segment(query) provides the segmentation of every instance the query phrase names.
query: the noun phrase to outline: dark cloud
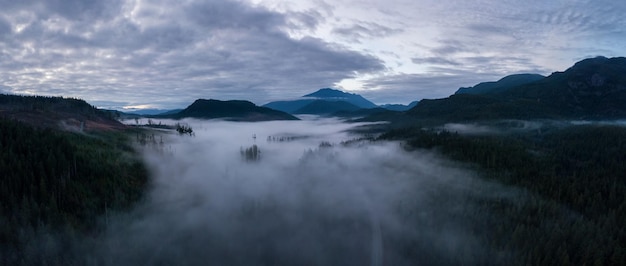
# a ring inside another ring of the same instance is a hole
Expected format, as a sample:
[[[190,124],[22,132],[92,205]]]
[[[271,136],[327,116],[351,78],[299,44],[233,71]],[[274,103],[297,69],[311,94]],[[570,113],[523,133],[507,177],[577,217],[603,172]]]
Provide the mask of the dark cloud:
[[[247,6],[239,2],[225,1],[197,1],[185,6],[182,11],[190,21],[197,23],[205,29],[233,29],[250,30],[258,32],[277,32],[280,26],[285,25],[286,21],[282,14],[273,12],[260,8]]]
[[[307,10],[303,12],[288,12],[287,15],[288,20],[287,21],[290,30],[293,28],[298,29],[302,28],[305,29],[314,29],[319,26],[320,22],[325,21],[324,15],[320,12],[316,10]]]

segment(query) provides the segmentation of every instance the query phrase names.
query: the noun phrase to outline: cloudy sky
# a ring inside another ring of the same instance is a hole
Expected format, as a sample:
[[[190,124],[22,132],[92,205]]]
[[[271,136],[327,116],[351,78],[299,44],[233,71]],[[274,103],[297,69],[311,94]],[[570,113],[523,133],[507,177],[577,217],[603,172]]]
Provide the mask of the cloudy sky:
[[[132,107],[173,108],[184,107],[197,98],[232,99],[248,99],[260,105],[272,100],[295,98],[324,87],[333,87],[361,94],[376,103],[407,103],[417,99],[446,97],[462,86],[470,86],[482,81],[496,80],[508,74],[531,72],[545,75],[565,69],[583,58],[601,55],[609,57],[626,55],[626,1],[604,0],[469,0],[332,0],[238,0],[171,1],[167,0],[118,0],[96,1],[71,0],[25,1],[0,0],[0,92],[9,93],[51,95],[82,98],[99,107],[115,108]]]

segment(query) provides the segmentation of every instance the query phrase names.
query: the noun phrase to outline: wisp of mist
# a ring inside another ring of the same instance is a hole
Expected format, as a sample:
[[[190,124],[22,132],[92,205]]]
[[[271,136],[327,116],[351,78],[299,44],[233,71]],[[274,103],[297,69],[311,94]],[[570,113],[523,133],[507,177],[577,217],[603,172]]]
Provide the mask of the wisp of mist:
[[[185,120],[194,130],[195,136],[169,134],[164,136],[164,143],[156,148],[144,148],[145,158],[151,174],[151,187],[145,200],[129,213],[112,219],[97,254],[106,265],[401,265],[479,263],[486,255],[480,239],[467,222],[458,218],[474,211],[468,198],[483,194],[490,187],[470,172],[430,152],[405,152],[397,142],[348,141],[360,136],[349,133],[349,129],[361,124],[349,124],[331,119],[245,123],[238,122]],[[247,160],[240,152],[255,145],[260,149],[259,160]]]

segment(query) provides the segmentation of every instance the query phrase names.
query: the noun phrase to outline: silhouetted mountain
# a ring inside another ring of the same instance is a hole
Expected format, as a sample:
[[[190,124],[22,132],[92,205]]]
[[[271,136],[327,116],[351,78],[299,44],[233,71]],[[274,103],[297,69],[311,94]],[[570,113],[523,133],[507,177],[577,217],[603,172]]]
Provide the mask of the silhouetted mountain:
[[[290,113],[294,113],[298,110],[311,103],[316,100],[312,99],[298,99],[300,100],[284,101],[276,101],[263,105],[263,107],[265,107],[284,112]]]
[[[302,96],[300,99],[284,101],[274,101],[262,106],[281,111],[294,114],[301,113],[301,109],[310,104],[317,101],[336,102],[341,101],[346,102],[359,108],[374,108],[378,106],[359,95],[328,88],[324,88],[313,93]],[[322,105],[319,102],[309,108],[315,109],[315,113],[327,114],[335,112],[338,110],[321,110]],[[337,104],[327,104],[328,107],[337,107]]]
[[[422,119],[444,121],[461,121],[478,120],[501,119],[513,118],[518,119],[552,118],[559,118],[558,111],[535,101],[521,99],[510,101],[504,100],[501,98],[490,96],[467,94],[459,94],[441,99],[426,99],[421,101],[418,105],[406,112],[411,116]]]
[[[614,58],[597,57],[580,61],[564,72],[556,72],[543,79],[518,86],[503,89],[485,94],[456,94],[444,99],[424,100],[407,112],[411,117],[421,119],[457,121],[513,118],[518,119],[553,118],[582,119],[611,119],[626,118],[626,58],[622,57]]]
[[[341,111],[333,113],[332,112],[332,116],[339,117],[350,118],[367,117],[386,113],[389,114],[397,114],[397,111],[394,111],[386,109],[381,107],[376,108],[360,109],[352,111]]]
[[[236,100],[227,101],[199,99],[178,113],[168,116],[175,118],[203,118],[207,119],[222,118],[234,121],[260,121],[283,120],[299,120],[295,117],[283,112],[264,107],[260,107],[248,101]]]
[[[173,110],[169,110],[158,114],[159,115],[173,115],[178,113],[182,111],[184,109],[171,109]]]
[[[406,111],[416,106],[419,102],[420,101],[413,101],[407,105],[397,104],[388,104],[380,105],[380,107],[391,111]]]
[[[360,95],[351,93],[347,93],[342,91],[329,88],[323,88],[313,93],[305,95],[304,97],[314,98],[323,100],[332,101],[344,101],[352,104],[360,108],[374,108],[378,106],[366,99]]]
[[[345,111],[355,111],[361,109],[361,108],[350,103],[345,101],[334,101],[320,100],[316,100],[293,112],[296,114],[307,114],[326,115],[338,112]]]
[[[126,114],[139,115],[164,115],[176,113],[182,110],[183,109],[139,109],[137,110],[131,111],[127,111],[123,112]]]
[[[582,60],[563,72],[555,72],[545,79],[522,86],[509,89],[498,94],[500,97],[504,97],[509,100],[516,99],[522,99],[532,101],[536,101],[559,111],[561,115],[569,117],[592,118],[621,118],[626,117],[626,58],[622,57],[611,58],[599,57]]]
[[[123,124],[113,118],[116,118],[116,113],[100,110],[80,99],[58,97],[36,96],[25,96],[0,94],[0,118],[14,119],[36,127],[53,128],[74,131],[109,130],[116,130],[126,128]]]
[[[516,74],[507,76],[495,82],[483,82],[476,85],[472,87],[463,87],[457,90],[454,94],[483,94],[501,91],[540,80],[546,77],[537,74]]]

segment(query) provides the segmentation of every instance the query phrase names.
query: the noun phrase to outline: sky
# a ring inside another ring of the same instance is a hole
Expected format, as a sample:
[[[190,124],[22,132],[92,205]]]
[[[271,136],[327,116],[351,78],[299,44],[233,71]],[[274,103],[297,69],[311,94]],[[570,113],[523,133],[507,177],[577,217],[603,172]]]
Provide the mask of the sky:
[[[518,73],[536,73],[546,75],[556,71],[563,71],[581,59],[598,56],[625,56],[626,30],[626,1],[596,0],[513,1],[509,0],[385,0],[307,0],[295,1],[273,0],[207,0],[203,1],[135,0],[84,1],[80,0],[18,1],[0,0],[0,93],[49,95],[81,98],[98,107],[127,110],[134,108],[183,108],[198,98],[227,100],[245,99],[261,105],[274,100],[294,99],[326,86],[360,94],[377,104],[394,103],[406,104],[418,99],[447,97],[460,88]]]

